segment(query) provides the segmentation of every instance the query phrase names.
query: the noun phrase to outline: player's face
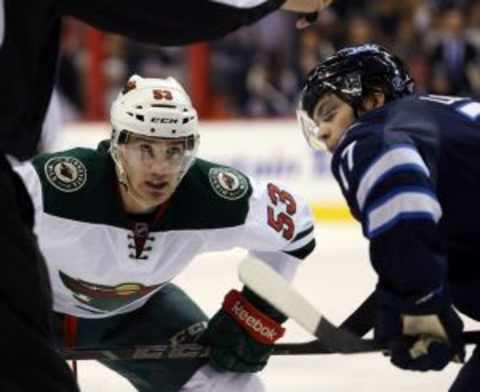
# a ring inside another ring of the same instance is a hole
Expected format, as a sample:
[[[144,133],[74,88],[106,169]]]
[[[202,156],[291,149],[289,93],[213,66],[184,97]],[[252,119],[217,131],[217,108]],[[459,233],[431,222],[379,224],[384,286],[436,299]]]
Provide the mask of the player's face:
[[[183,141],[173,141],[139,137],[134,137],[131,141],[121,146],[122,159],[129,183],[129,189],[122,191],[123,200],[127,211],[137,213],[148,212],[167,201],[173,194],[178,184],[178,180],[185,161],[185,145]]]
[[[330,152],[334,152],[334,151],[343,135],[347,129],[353,122],[355,120],[355,116],[352,107],[340,99],[334,94],[327,94],[320,98],[315,107],[313,114],[313,120],[318,128],[316,131],[316,138],[323,143]]]

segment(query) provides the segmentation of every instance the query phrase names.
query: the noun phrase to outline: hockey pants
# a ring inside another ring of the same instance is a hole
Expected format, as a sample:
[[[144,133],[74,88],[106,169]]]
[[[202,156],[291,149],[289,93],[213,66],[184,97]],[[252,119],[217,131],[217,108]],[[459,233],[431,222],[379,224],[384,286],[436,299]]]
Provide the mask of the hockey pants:
[[[180,343],[193,342],[206,325],[207,317],[185,292],[172,284],[168,284],[157,293],[142,307],[132,312],[108,318],[92,319],[78,319],[77,328],[76,346],[95,348],[118,346],[155,345],[167,344],[173,341]],[[100,361],[107,367],[126,378],[140,392],[225,392],[259,392],[264,390],[258,376],[250,374],[219,373],[208,366],[206,359],[162,359],[158,360]]]

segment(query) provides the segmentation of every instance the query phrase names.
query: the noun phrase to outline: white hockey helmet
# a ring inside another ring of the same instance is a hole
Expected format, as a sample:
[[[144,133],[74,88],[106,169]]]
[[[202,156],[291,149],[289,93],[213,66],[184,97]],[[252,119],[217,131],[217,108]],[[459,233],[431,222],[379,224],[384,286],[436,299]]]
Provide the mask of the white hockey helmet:
[[[117,166],[120,181],[128,185],[128,181],[121,159],[119,146],[128,143],[131,136],[139,136],[171,140],[183,140],[185,144],[185,159],[180,173],[179,182],[194,162],[199,143],[198,122],[198,117],[189,97],[181,85],[172,77],[164,79],[158,78],[143,78],[137,75],[133,75],[112,104],[110,118],[112,127],[111,144],[111,154]]]

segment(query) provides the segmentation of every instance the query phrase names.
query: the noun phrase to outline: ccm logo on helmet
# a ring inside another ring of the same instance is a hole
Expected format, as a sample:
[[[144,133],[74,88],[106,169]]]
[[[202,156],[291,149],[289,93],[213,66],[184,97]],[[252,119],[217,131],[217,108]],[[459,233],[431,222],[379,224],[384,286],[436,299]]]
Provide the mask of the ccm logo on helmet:
[[[176,124],[178,123],[178,119],[168,118],[152,118],[151,121],[152,123],[169,124]]]
[[[285,329],[276,322],[261,312],[252,305],[236,290],[231,290],[225,298],[223,306],[224,310],[233,317],[240,326],[244,329],[256,340],[265,344],[272,344],[281,337],[283,336]]]

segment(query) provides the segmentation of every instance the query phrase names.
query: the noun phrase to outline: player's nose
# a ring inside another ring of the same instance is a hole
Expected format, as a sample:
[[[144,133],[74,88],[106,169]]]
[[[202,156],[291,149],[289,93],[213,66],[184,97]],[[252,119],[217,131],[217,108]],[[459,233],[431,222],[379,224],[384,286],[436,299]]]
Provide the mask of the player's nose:
[[[155,160],[151,166],[150,169],[150,174],[154,177],[158,177],[160,178],[167,177],[179,171],[178,165],[176,165],[168,160]]]
[[[330,126],[327,125],[323,123],[318,126],[318,133],[317,135],[320,140],[324,142],[326,142],[329,138],[331,134],[331,131]]]

